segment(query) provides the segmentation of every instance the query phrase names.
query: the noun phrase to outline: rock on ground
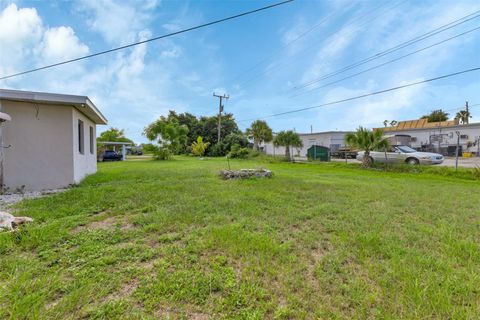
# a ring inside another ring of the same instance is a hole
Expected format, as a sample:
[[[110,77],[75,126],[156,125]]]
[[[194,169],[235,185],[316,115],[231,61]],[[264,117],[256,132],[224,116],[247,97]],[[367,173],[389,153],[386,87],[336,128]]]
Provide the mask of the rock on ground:
[[[24,223],[29,222],[33,222],[33,219],[29,217],[15,217],[12,215],[6,212],[0,212],[0,230],[5,230],[3,229],[9,230],[13,230],[15,226],[16,227]]]
[[[272,171],[271,171],[267,169],[242,169],[240,170],[223,170],[220,172],[220,176],[225,179],[246,179],[254,177],[261,178],[271,178],[273,175]]]

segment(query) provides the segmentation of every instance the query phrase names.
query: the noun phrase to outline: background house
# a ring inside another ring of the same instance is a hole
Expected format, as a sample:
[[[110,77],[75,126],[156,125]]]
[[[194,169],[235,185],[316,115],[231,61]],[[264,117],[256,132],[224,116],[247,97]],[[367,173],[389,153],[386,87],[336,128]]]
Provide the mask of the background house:
[[[480,123],[463,124],[459,124],[458,120],[453,120],[438,122],[428,122],[427,119],[420,119],[416,120],[400,121],[397,125],[389,127],[381,128],[387,135],[410,135],[410,146],[419,150],[437,152],[445,155],[454,156],[457,142],[457,131],[460,135],[460,147],[462,152],[471,152],[478,155],[480,150]]]
[[[291,152],[292,156],[307,157],[307,150],[313,145],[322,146],[330,148],[330,151],[333,152],[345,146],[345,135],[351,131],[326,131],[328,132],[306,133],[300,133],[299,135],[303,143],[303,148],[291,148]],[[265,143],[260,146],[263,151],[267,154],[272,155],[285,155],[285,147],[274,147],[273,142],[268,142],[270,143]]]
[[[107,124],[106,119],[88,97],[82,96],[0,89],[0,111],[9,114],[12,119],[2,125],[0,137],[3,168],[0,172],[0,176],[3,186],[11,191],[17,189],[38,190],[67,187],[71,184],[79,183],[86,175],[96,172],[96,124]]]

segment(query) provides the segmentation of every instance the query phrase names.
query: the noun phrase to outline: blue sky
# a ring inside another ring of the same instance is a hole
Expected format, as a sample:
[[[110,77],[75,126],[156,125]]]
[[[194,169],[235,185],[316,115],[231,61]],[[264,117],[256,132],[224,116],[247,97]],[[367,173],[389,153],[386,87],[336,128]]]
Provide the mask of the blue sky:
[[[348,1],[344,0],[316,1],[297,1],[243,18],[96,58],[2,81],[0,87],[6,88],[88,95],[109,119],[109,126],[125,129],[128,136],[138,142],[146,141],[141,132],[148,123],[171,110],[199,115],[215,115],[219,101],[211,96],[213,92],[230,94],[224,109],[234,114],[237,120],[250,119],[372,92],[461,70],[480,66],[480,29],[399,61],[327,87],[305,93],[296,87],[479,10],[480,4],[477,0],[455,1]],[[273,1],[101,1],[95,0],[73,1],[0,1],[0,75],[5,75],[103,50],[160,35],[273,3]],[[384,120],[401,120],[414,119],[436,108],[450,109],[451,117],[468,100],[471,105],[480,104],[480,71],[372,97],[298,113],[266,119],[274,130],[294,129],[298,132],[333,130],[351,130],[361,125],[369,127],[380,126]],[[480,17],[403,49],[319,83],[325,84],[480,26]],[[471,108],[475,121],[480,121],[480,105]],[[240,121],[239,125],[244,130],[251,121]]]

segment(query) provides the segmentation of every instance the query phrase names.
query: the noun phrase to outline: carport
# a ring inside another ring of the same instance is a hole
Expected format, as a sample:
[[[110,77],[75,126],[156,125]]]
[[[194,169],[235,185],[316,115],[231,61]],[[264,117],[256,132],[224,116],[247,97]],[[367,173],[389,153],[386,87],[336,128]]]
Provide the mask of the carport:
[[[109,146],[113,147],[113,150],[117,152],[117,146],[121,146],[122,161],[126,160],[126,146],[133,144],[129,142],[113,142],[101,141],[97,141],[98,145],[103,145],[105,151]]]

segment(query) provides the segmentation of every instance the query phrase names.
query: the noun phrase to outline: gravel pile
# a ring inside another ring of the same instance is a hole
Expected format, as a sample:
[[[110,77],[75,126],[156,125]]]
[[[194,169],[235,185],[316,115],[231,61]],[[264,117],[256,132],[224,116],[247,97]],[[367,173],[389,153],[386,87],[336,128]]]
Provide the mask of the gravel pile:
[[[4,209],[9,207],[20,201],[24,200],[25,199],[31,199],[38,198],[54,194],[68,190],[66,189],[52,189],[50,190],[36,191],[20,193],[16,193],[6,194],[0,195],[0,209]]]

